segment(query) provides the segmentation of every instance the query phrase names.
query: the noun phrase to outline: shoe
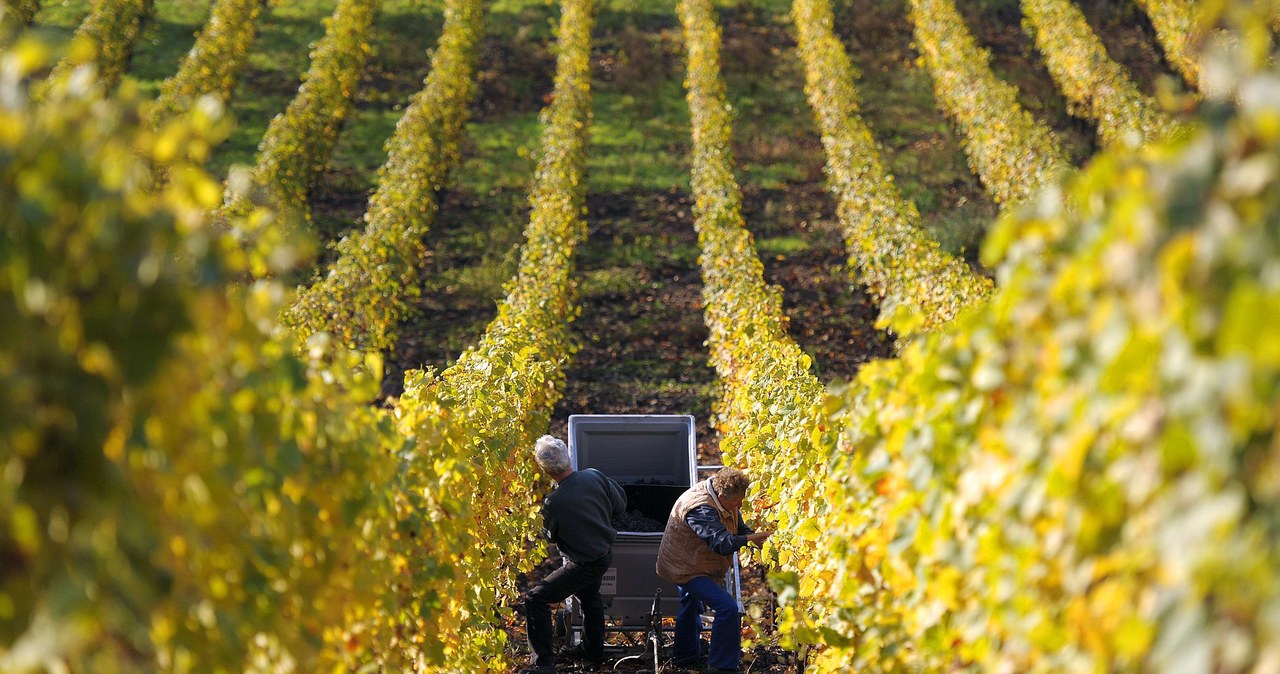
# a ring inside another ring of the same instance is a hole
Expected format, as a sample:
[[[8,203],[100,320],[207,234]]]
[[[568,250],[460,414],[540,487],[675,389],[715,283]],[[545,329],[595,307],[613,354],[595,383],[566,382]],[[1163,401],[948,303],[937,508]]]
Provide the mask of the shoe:
[[[573,646],[563,648],[558,652],[556,657],[560,659],[566,659],[597,665],[603,664],[606,657],[602,654],[598,656],[589,655],[582,644],[578,644]]]

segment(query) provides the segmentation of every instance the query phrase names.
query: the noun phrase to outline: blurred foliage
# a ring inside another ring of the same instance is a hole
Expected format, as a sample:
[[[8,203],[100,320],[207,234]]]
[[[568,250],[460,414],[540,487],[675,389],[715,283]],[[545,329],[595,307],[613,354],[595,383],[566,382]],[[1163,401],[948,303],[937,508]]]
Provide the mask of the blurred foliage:
[[[5,0],[4,5],[4,9],[6,16],[5,20],[11,22],[16,26],[23,27],[28,26],[32,21],[39,10],[40,6],[39,0]]]
[[[200,167],[227,131],[215,105],[202,105],[155,128],[135,88],[126,84],[113,99],[87,82],[52,83],[41,105],[30,102],[27,77],[48,62],[42,46],[22,42],[4,55],[0,78],[0,345],[0,559],[0,668],[4,671],[317,671],[347,651],[332,631],[384,592],[391,561],[378,551],[391,509],[391,483],[401,442],[387,413],[367,405],[381,383],[379,361],[312,342],[304,355],[275,320],[287,293],[278,283],[233,284],[244,273],[235,244],[208,223],[205,214],[220,199],[218,186]],[[268,211],[249,215],[270,224]]]
[[[903,197],[884,165],[872,134],[860,117],[854,67],[832,29],[832,12],[829,0],[796,0],[792,6],[797,42],[805,66],[806,92],[822,135],[829,186],[836,199],[851,261],[859,279],[881,303],[880,325],[891,327],[904,338],[941,326],[965,308],[981,301],[992,287],[989,280],[973,273],[964,261],[947,254],[923,230],[919,213],[914,204]]]
[[[210,10],[210,17],[175,74],[164,82],[152,113],[154,123],[158,122],[186,109],[202,96],[211,95],[224,102],[231,96],[255,37],[258,19],[268,0],[217,0]]]
[[[1135,0],[1150,19],[1167,60],[1183,77],[1193,87],[1197,87],[1199,82],[1199,65],[1195,57],[1194,51],[1198,36],[1196,24],[1197,3],[1193,0]]]
[[[798,558],[784,536],[769,540],[763,553],[782,568],[773,578],[785,604],[781,624],[794,641],[820,645],[812,661],[816,671],[1117,671],[1262,672],[1280,662],[1280,435],[1280,339],[1280,99],[1280,78],[1270,65],[1271,37],[1258,5],[1236,3],[1234,41],[1216,44],[1205,58],[1223,96],[1207,100],[1202,121],[1184,138],[1137,153],[1113,148],[1067,182],[1061,194],[1038,199],[999,225],[983,254],[1006,261],[999,268],[1000,291],[982,308],[910,344],[897,360],[874,363],[826,400],[826,423],[843,429],[838,446],[825,448],[826,468],[755,496],[766,504],[814,489],[813,554]]]
[[[475,82],[477,47],[483,31],[485,5],[477,0],[456,0],[446,3],[445,26],[423,89],[416,95],[397,124],[395,133],[387,142],[388,159],[379,172],[378,187],[369,202],[363,230],[343,238],[337,245],[337,260],[296,297],[287,318],[303,336],[324,330],[348,346],[385,351],[395,346],[398,324],[409,315],[412,300],[420,291],[419,272],[428,253],[423,240],[439,208],[437,193],[442,190],[450,170],[458,163],[463,130],[477,86]]]
[[[80,66],[91,63],[95,66],[97,76],[105,88],[110,89],[118,85],[123,77],[146,22],[151,17],[154,7],[154,0],[98,0],[74,34],[75,47],[67,57],[62,59],[53,70],[52,74],[37,88],[37,98],[49,90],[49,85],[71,75]]]

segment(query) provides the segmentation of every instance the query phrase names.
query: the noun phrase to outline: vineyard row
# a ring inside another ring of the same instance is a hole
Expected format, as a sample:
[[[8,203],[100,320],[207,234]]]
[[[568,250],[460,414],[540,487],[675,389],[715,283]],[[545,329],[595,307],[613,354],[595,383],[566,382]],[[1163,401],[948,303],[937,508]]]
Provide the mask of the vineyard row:
[[[424,240],[438,209],[438,194],[459,157],[459,146],[474,92],[477,45],[483,31],[484,7],[478,1],[447,5],[444,32],[431,60],[432,66],[423,88],[411,100],[386,145],[388,157],[379,172],[378,186],[367,206],[364,228],[337,243],[337,258],[310,287],[301,290],[289,312],[289,322],[304,336],[324,330],[347,345],[377,352],[395,347],[398,323],[410,314],[410,305],[419,292],[419,271],[427,256]]]

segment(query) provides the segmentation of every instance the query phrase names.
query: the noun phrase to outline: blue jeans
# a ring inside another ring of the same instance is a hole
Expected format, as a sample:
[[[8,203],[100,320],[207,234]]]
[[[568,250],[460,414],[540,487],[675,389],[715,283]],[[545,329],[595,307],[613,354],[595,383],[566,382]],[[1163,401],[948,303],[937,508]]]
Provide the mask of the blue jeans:
[[[740,658],[741,616],[738,611],[737,602],[722,588],[708,576],[699,576],[677,587],[681,602],[675,626],[673,657],[677,663],[694,661],[699,655],[701,622],[699,617],[705,605],[714,611],[708,667],[732,670],[738,669]]]

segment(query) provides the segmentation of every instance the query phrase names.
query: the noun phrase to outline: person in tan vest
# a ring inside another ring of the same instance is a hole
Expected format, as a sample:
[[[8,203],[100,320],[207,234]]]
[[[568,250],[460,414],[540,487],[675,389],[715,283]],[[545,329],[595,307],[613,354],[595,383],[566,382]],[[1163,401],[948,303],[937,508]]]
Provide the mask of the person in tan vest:
[[[741,655],[740,640],[741,618],[736,601],[720,585],[738,550],[751,543],[762,543],[772,532],[753,532],[742,519],[740,511],[749,483],[747,475],[737,468],[724,468],[712,477],[696,484],[679,497],[670,514],[659,549],[656,569],[659,576],[676,584],[680,599],[680,608],[676,618],[673,658],[677,665],[686,666],[696,664],[700,654],[700,617],[705,605],[714,611],[707,671],[738,672]]]

